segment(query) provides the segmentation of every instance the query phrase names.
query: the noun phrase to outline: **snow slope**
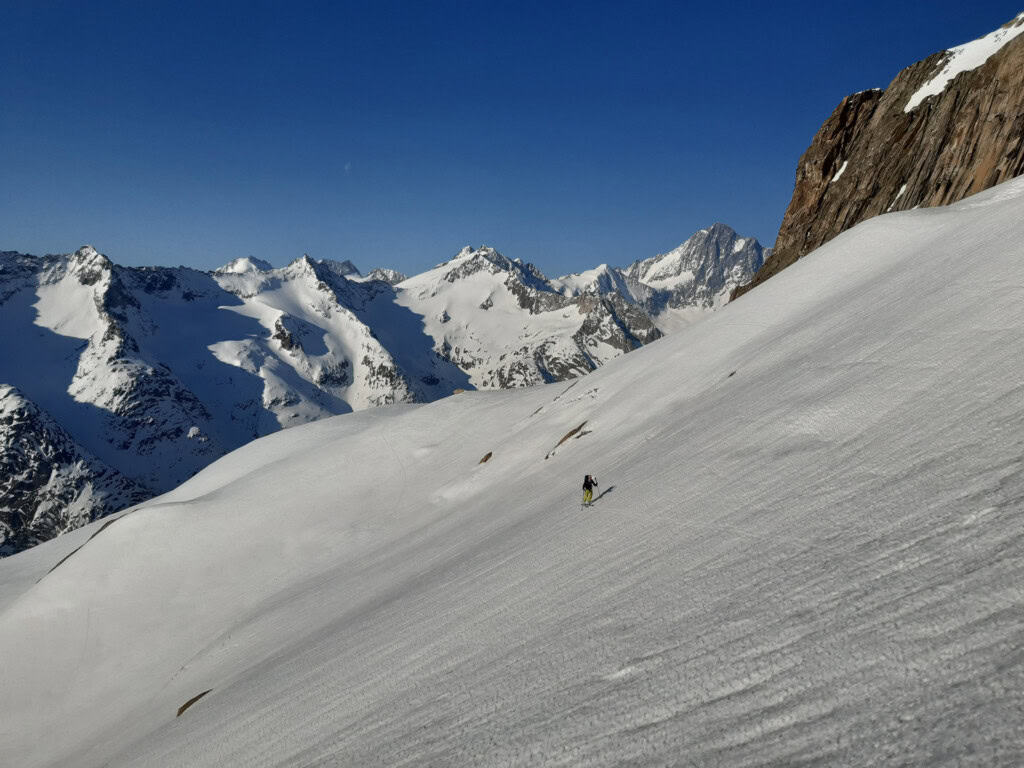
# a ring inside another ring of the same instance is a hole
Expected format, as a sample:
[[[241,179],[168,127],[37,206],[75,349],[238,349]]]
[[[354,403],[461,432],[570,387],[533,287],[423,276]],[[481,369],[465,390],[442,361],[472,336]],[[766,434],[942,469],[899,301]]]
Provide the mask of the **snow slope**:
[[[1024,293],[1024,178],[951,206],[879,216],[846,232],[704,322],[609,363],[582,380],[520,390],[464,393],[425,405],[396,405],[299,426],[250,443],[145,507],[0,561],[0,756],[17,766],[776,765],[1020,765],[1024,684],[1024,338],[1020,308]],[[588,511],[578,508],[580,477],[596,472],[602,495]]]
[[[980,67],[993,55],[1013,39],[1024,32],[1024,13],[1020,13],[1011,22],[979,39],[948,49],[940,70],[920,87],[910,98],[904,108],[904,112],[912,111],[928,98],[942,93],[948,85],[957,75]]]

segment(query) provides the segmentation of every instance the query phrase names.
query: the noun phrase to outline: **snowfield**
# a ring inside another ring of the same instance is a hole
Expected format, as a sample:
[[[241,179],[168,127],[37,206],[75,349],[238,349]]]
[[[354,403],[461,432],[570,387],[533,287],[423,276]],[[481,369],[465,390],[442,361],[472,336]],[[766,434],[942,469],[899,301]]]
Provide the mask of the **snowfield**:
[[[399,405],[332,418],[269,435],[225,456],[176,491],[0,562],[0,756],[11,766],[951,765],[1024,765],[1024,180],[1019,178],[950,207],[891,214],[860,224],[699,324],[612,361],[584,379],[521,390],[463,393],[426,405]],[[595,506],[581,510],[579,485],[589,471],[601,482]]]

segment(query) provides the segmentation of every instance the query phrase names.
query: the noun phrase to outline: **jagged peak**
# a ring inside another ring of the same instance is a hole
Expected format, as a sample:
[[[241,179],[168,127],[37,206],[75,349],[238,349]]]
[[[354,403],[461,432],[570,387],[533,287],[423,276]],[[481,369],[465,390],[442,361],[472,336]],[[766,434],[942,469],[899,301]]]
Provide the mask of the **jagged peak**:
[[[698,247],[704,242],[710,239],[720,241],[729,241],[742,242],[744,247],[750,244],[761,245],[755,237],[741,236],[730,226],[721,222],[715,222],[710,227],[699,230],[692,236],[675,248],[665,254],[654,257],[656,259],[666,256],[673,256],[685,252],[694,247]]]
[[[484,259],[494,262],[496,261],[501,262],[510,261],[494,248],[487,245],[482,245],[478,247],[467,245],[462,248],[455,258],[455,260],[461,260],[469,258]]]
[[[74,255],[85,258],[103,257],[92,245],[87,244],[82,246],[77,250],[76,250]]]
[[[712,234],[718,234],[737,235],[736,231],[731,227],[721,222],[715,222],[706,230],[701,231],[706,231]]]
[[[235,258],[214,271],[219,273],[242,274],[248,272],[261,272],[274,270],[274,268],[269,262],[252,256]]]
[[[92,266],[102,268],[109,268],[112,264],[110,260],[103,254],[98,251],[91,245],[83,245],[71,255],[74,262],[84,266]]]
[[[380,281],[395,285],[408,279],[408,276],[400,271],[389,268],[378,268],[371,269],[364,278],[368,281]]]
[[[448,261],[440,263],[432,270],[409,279],[414,280],[420,279],[429,281],[433,279],[438,279],[453,283],[479,273],[486,272],[497,277],[509,285],[517,283],[524,287],[547,292],[554,292],[546,276],[533,264],[517,259],[509,259],[491,246],[483,245],[478,247],[468,246],[461,249],[458,254]]]
[[[647,259],[635,261],[624,273],[632,279],[657,287],[680,284],[693,279],[697,274],[722,260],[726,262],[737,257],[747,259],[752,258],[756,264],[755,268],[760,266],[762,249],[756,238],[740,236],[732,227],[721,222],[715,222],[710,226],[699,230],[674,249]]]
[[[288,280],[293,279],[303,276],[309,276],[318,281],[323,279],[322,272],[329,272],[329,268],[325,267],[322,263],[313,259],[308,254],[304,254],[290,262],[285,267],[273,271],[280,279]]]
[[[487,268],[491,271],[508,271],[515,264],[495,249],[486,245],[475,247],[467,245],[463,247],[455,257],[437,266],[441,268],[450,268],[446,273],[446,279],[450,276],[459,277],[474,273],[481,268]]]
[[[340,261],[329,259],[321,259],[317,262],[335,274],[345,277],[355,276],[362,277],[361,272],[351,260],[347,260]]]

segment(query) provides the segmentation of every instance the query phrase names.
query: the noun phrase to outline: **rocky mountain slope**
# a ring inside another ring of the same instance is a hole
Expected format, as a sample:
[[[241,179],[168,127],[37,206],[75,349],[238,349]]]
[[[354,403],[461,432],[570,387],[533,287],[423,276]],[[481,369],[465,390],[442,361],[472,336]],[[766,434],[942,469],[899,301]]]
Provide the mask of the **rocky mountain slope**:
[[[122,268],[88,246],[72,254],[38,258],[11,252],[0,253],[0,384],[16,387],[25,408],[38,410],[66,433],[60,466],[74,464],[79,491],[93,481],[93,501],[62,516],[26,512],[68,493],[44,497],[45,476],[26,477],[27,466],[49,473],[46,461],[18,465],[23,481],[1,493],[0,547],[20,548],[136,499],[171,489],[226,452],[278,429],[336,414],[402,402],[430,402],[462,389],[522,386],[577,377],[660,336],[657,319],[673,306],[672,292],[615,269],[616,281],[566,289],[568,278],[550,281],[535,266],[506,258],[490,248],[467,248],[449,261],[410,279],[392,270],[377,270],[364,277],[353,264],[303,257],[280,269],[253,257],[237,259],[211,273],[183,268]],[[735,233],[717,224],[722,237],[693,236],[688,258],[673,262],[678,285],[703,312],[733,273],[750,276],[756,240],[734,248]],[[22,462],[12,447],[15,436],[6,427],[0,443],[0,462]],[[113,476],[130,492],[105,491]]]
[[[875,89],[845,97],[819,131],[798,164],[794,193],[783,219],[773,253],[751,283],[734,291],[737,296],[766,280],[833,237],[861,221],[881,213],[950,204],[1024,172],[1024,13],[983,38],[933,55],[901,71],[885,90]]]
[[[80,446],[52,419],[10,386],[0,385],[0,555],[12,554],[56,535],[79,527],[113,510],[125,508],[149,498],[153,494],[92,456]]]

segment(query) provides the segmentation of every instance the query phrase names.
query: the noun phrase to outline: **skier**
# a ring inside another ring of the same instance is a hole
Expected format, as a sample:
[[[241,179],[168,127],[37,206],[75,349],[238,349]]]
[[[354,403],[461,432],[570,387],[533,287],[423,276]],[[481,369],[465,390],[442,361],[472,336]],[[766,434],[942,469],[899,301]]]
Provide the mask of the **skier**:
[[[588,474],[586,474],[583,483],[583,506],[590,506],[592,503],[593,493],[593,489],[598,486],[597,479]]]

